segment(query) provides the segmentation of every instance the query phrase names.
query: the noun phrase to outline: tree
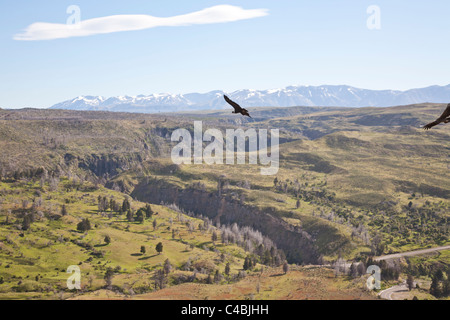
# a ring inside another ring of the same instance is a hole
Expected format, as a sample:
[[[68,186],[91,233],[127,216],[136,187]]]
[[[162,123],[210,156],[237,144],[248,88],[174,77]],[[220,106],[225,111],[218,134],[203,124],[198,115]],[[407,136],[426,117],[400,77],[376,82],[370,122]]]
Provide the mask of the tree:
[[[213,283],[212,279],[211,274],[209,274],[206,281],[207,284],[212,284]]]
[[[225,273],[228,277],[230,274],[230,265],[228,262],[225,267]]]
[[[112,212],[113,211],[117,211],[117,206],[115,201],[112,197],[109,202],[109,206]]]
[[[111,239],[109,235],[106,235],[104,239],[105,244],[107,245],[111,243]]]
[[[85,232],[90,230],[91,228],[91,226],[88,218],[86,218],[77,224],[77,230],[81,232]]]
[[[413,289],[414,285],[414,279],[412,275],[410,273],[407,277],[407,281],[406,281],[409,291],[411,291]]]
[[[432,282],[430,288],[430,294],[438,298],[441,297],[441,291],[439,281],[437,277],[435,276],[432,277]]]
[[[163,245],[160,241],[156,246],[156,248],[155,248],[159,255],[160,254],[161,254],[163,250]]]
[[[127,212],[131,207],[129,202],[127,198],[125,198],[122,204],[122,210],[123,212]]]
[[[125,212],[127,212],[127,220],[131,222],[135,221],[134,220],[134,216],[132,211],[130,210],[132,209],[127,209],[129,210]]]
[[[22,224],[22,230],[28,230],[30,227],[33,220],[31,215],[29,214],[28,214],[24,216]]]
[[[154,278],[155,284],[155,289],[162,289],[165,287],[167,280],[163,269],[160,269],[156,271],[153,280]]]
[[[172,268],[172,266],[169,260],[170,259],[166,259],[164,263],[163,269],[165,274],[167,275],[171,272]]]
[[[356,278],[358,275],[357,267],[355,263],[353,261],[350,267],[350,274],[352,278]]]
[[[445,296],[449,296],[450,294],[450,279],[448,279],[444,281],[442,287],[442,294]]]
[[[139,221],[143,221],[146,218],[151,218],[153,214],[153,212],[149,204],[146,205],[146,206],[139,209],[136,214],[138,218],[137,220]],[[142,219],[141,217],[142,215]]]
[[[145,207],[145,213],[147,218],[151,218],[153,214],[153,212],[150,205],[148,203]]]
[[[243,269],[246,270],[250,270],[255,266],[255,262],[254,261],[251,257],[247,256],[244,261]]]
[[[219,270],[216,270],[214,277],[214,282],[217,284],[220,282],[222,277],[221,276],[219,272]]]
[[[218,239],[218,236],[216,232],[217,231],[213,231],[212,236],[212,241],[215,246],[215,241],[219,240]]]
[[[142,254],[143,256],[146,252],[146,250],[145,246],[141,246],[140,251]]]
[[[244,270],[248,270],[249,268],[249,259],[247,256],[244,261],[243,268]]]
[[[141,223],[143,223],[145,218],[144,214],[145,213],[140,210],[138,210],[137,215],[136,213],[137,218],[136,220]]]
[[[103,207],[104,211],[107,211],[108,210],[110,206],[109,204],[110,204],[107,198],[105,197],[107,196],[104,196],[102,201],[103,203]]]
[[[289,266],[286,260],[283,265],[283,271],[285,275],[289,270]]]
[[[114,270],[111,268],[109,266],[105,274],[104,278],[106,285],[107,288],[110,289],[111,289],[112,285],[112,281],[114,274]]]
[[[61,210],[61,214],[62,216],[66,216],[68,214],[65,204],[63,204]]]

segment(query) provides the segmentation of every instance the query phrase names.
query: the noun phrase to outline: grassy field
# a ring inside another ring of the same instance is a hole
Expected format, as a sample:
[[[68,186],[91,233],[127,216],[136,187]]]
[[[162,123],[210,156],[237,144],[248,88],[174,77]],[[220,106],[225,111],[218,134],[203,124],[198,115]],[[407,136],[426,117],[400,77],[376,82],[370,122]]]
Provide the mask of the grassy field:
[[[271,269],[261,274],[252,274],[235,284],[210,285],[202,284],[184,284],[145,294],[131,296],[118,295],[105,290],[97,291],[86,295],[74,297],[73,299],[86,299],[90,300],[103,299],[115,299],[158,300],[170,299],[191,300],[306,300],[369,300],[376,299],[376,294],[371,294],[365,289],[363,281],[359,280],[352,281],[342,277],[336,278],[331,270],[317,267],[311,268],[303,267],[292,270],[285,274],[279,269]]]
[[[98,211],[96,199],[100,196],[122,202],[126,195],[103,188],[94,191],[78,190],[67,191],[64,186],[67,180],[61,180],[60,191],[50,191],[47,186],[41,187],[37,184],[23,183],[0,183],[3,212],[10,213],[2,215],[0,223],[0,276],[3,282],[0,286],[0,298],[23,298],[36,296],[36,292],[43,292],[41,298],[52,297],[48,292],[58,293],[66,290],[66,281],[69,276],[66,271],[70,265],[80,266],[84,289],[93,291],[104,287],[103,276],[108,267],[121,269],[113,279],[113,285],[123,289],[132,283],[137,287],[147,285],[151,280],[155,271],[169,259],[174,268],[181,269],[187,261],[210,268],[210,272],[217,270],[224,271],[226,262],[230,262],[231,274],[241,269],[246,253],[242,248],[233,245],[213,244],[211,238],[211,232],[199,231],[197,227],[189,231],[186,223],[191,220],[194,225],[203,224],[203,221],[182,215],[183,223],[179,219],[179,214],[165,207],[153,205],[154,216],[143,223],[129,221],[116,213]],[[35,209],[38,217],[27,231],[21,230],[20,212],[27,212]],[[89,219],[93,229],[84,233],[77,231],[77,223],[84,218]],[[43,203],[32,208],[31,200],[39,192]],[[132,200],[132,209],[136,210],[145,204]],[[62,216],[58,213],[64,203],[69,215]],[[160,241],[163,245],[164,251],[160,254],[154,249]],[[103,241],[107,235],[111,238],[111,243],[107,244]],[[140,252],[141,245],[146,247],[145,255]],[[21,202],[26,199],[31,199],[27,206]],[[153,228],[153,220],[157,220],[157,229]],[[99,257],[93,254],[99,251],[103,254]],[[172,238],[172,230],[176,230],[176,236]],[[219,258],[223,252],[225,256],[223,261]]]

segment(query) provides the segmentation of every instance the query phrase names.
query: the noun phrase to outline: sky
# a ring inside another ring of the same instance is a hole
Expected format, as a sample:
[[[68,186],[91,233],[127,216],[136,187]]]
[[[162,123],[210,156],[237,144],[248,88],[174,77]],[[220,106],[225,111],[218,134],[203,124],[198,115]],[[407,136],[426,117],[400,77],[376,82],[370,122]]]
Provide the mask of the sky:
[[[173,94],[219,90],[230,92],[241,89],[270,89],[296,85],[339,85],[344,84],[367,89],[388,89],[403,90],[450,83],[450,18],[450,2],[446,0],[421,1],[347,0],[251,0],[243,1],[129,0],[125,1],[107,0],[86,1],[82,0],[0,0],[0,108],[45,107],[82,95],[101,95],[107,97],[123,95],[136,95],[168,92]],[[74,25],[77,11],[67,10],[71,6],[78,6],[80,15],[79,24]]]

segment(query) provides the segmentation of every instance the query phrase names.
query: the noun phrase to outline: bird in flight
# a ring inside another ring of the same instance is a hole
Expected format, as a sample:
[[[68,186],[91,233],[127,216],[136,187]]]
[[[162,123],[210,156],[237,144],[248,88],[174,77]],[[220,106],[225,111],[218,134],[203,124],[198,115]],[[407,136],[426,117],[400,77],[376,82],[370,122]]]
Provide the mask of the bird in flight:
[[[230,99],[225,95],[224,94],[224,98],[228,104],[229,103],[232,107],[233,105],[234,110],[235,111],[231,112],[236,114],[239,113],[245,116],[252,118],[249,114],[247,110],[241,107],[239,107],[241,106]]]
[[[447,106],[446,110],[443,113],[438,119],[424,126],[423,129],[428,130],[437,125],[441,123],[449,123],[450,121],[450,102]]]

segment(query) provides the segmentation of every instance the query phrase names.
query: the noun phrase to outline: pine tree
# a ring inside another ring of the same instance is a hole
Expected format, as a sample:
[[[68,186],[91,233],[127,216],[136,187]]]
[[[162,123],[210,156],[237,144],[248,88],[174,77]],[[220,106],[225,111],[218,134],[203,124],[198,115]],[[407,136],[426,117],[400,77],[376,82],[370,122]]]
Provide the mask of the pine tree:
[[[407,277],[407,285],[410,292],[413,289],[414,285],[414,280],[413,276],[409,274]]]
[[[104,196],[102,201],[103,203],[103,211],[107,211],[108,210],[110,206],[109,207],[109,202],[106,196]]]
[[[215,246],[215,242],[219,239],[218,238],[216,231],[213,231],[212,236],[212,241]]]
[[[289,270],[289,266],[286,260],[283,265],[283,271],[285,275]]]
[[[221,276],[219,272],[219,270],[216,270],[214,277],[214,281],[217,285],[221,280]]]
[[[133,212],[129,209],[128,208],[127,215],[127,220],[131,222],[135,221],[134,220],[134,217]]]
[[[111,289],[112,285],[112,278],[113,280],[114,273],[113,269],[109,267],[105,273],[104,279],[106,284],[106,287],[109,289]]]
[[[124,212],[128,212],[126,211],[130,210],[131,206],[130,208],[130,204],[127,198],[125,198],[122,205],[122,211]]]
[[[145,218],[144,217],[144,213],[140,210],[139,209],[136,215],[137,216],[136,220],[141,223],[143,223]]]
[[[225,267],[225,273],[228,277],[230,274],[230,265],[228,262]]]
[[[432,282],[430,288],[430,294],[438,298],[441,297],[441,293],[439,281],[437,277],[435,275],[432,279]]]
[[[151,218],[153,214],[153,212],[150,205],[148,203],[145,208],[145,213],[147,218]]]
[[[22,230],[28,230],[30,228],[32,220],[32,218],[30,214],[28,214],[24,216],[22,224]]]
[[[243,269],[246,270],[251,270],[254,266],[254,261],[248,256],[247,256],[244,261]]]
[[[156,248],[155,248],[159,255],[160,254],[161,254],[163,250],[163,245],[160,241],[156,246]]]
[[[444,281],[442,287],[442,295],[447,297],[448,296],[450,295],[450,279],[448,279]]]
[[[85,232],[90,230],[91,228],[91,226],[88,218],[85,218],[87,219],[83,219],[80,223],[77,224],[77,230],[81,232]]]
[[[65,204],[63,204],[61,210],[61,214],[62,216],[66,216],[68,214]]]

